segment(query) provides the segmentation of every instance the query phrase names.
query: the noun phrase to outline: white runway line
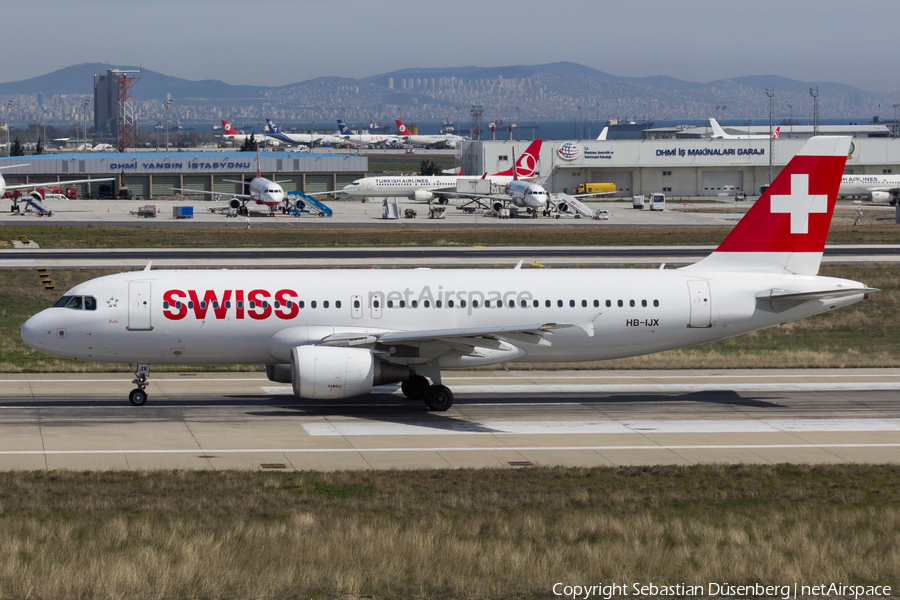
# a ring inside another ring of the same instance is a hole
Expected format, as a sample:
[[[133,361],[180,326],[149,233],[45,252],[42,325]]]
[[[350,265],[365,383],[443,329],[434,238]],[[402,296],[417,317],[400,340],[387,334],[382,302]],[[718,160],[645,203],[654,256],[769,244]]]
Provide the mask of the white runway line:
[[[528,446],[466,447],[368,448],[267,448],[243,449],[195,448],[189,449],[101,450],[68,450],[0,451],[0,456],[13,455],[97,455],[120,454],[201,454],[212,457],[216,454],[239,454],[294,453],[305,454],[328,453],[443,452],[475,452],[494,451],[498,452],[519,451],[602,451],[625,450],[672,450],[765,449],[796,449],[863,448],[900,448],[900,442],[894,443],[848,444],[771,444],[697,445],[577,446]]]
[[[793,433],[824,432],[900,432],[900,419],[736,419],[732,420],[608,421],[594,421],[590,422],[570,421],[425,421],[402,423],[360,422],[307,423],[301,425],[310,436],[391,436],[414,435],[503,434],[595,434],[672,433],[764,433],[787,432]]]

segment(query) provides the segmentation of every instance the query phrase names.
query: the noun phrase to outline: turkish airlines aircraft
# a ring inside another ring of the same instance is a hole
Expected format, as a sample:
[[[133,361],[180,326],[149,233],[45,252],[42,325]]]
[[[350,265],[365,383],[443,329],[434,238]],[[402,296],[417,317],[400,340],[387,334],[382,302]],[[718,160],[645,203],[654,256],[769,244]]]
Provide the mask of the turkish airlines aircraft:
[[[400,120],[396,118],[395,122],[398,128],[399,135],[405,143],[427,146],[441,146],[449,148],[456,148],[465,139],[460,136],[449,134],[421,135],[411,133],[404,123]]]
[[[590,361],[626,357],[691,346],[798,320],[864,300],[872,290],[860,282],[817,275],[850,142],[846,137],[812,137],[710,257],[680,269],[519,269],[515,269],[243,270],[163,270],[121,273],[86,281],[66,292],[55,305],[30,318],[21,329],[22,339],[32,348],[56,356],[85,361],[137,364],[136,389],[129,394],[132,404],[145,404],[150,364],[265,364],[269,380],[290,384],[298,397],[326,401],[370,393],[376,385],[399,383],[406,397],[423,400],[430,410],[447,410],[453,404],[453,392],[441,383],[442,370],[515,362]]]
[[[249,194],[241,194],[222,192],[207,191],[179,188],[170,188],[177,191],[188,192],[192,194],[203,194],[215,197],[230,196],[229,206],[244,214],[248,213],[247,204],[253,202],[258,205],[266,205],[272,216],[279,207],[286,206],[287,196],[279,183],[262,177],[260,168],[259,149],[257,144],[257,159],[258,169],[257,176],[249,182]],[[246,182],[234,180],[222,180],[232,183],[246,184]]]
[[[242,144],[246,140],[251,138],[256,142],[268,143],[273,146],[277,147],[280,145],[278,141],[271,136],[269,136],[264,133],[259,136],[255,136],[255,134],[244,134],[235,130],[227,120],[223,119],[221,120],[223,127],[224,135],[222,137],[234,143]]]
[[[713,130],[712,139],[745,140],[766,140],[771,137],[767,134],[743,134],[735,135],[726,133],[723,128],[719,125],[715,119],[709,118],[710,124]],[[776,128],[771,136],[772,139],[778,139],[780,134],[780,127],[776,127]]]
[[[31,190],[21,197],[21,201],[25,202],[33,207],[39,216],[52,216],[52,210],[45,205],[43,196],[37,190],[40,188],[62,186],[84,183],[93,183],[107,181],[114,181],[113,177],[105,178],[87,179],[8,185],[0,172],[0,198],[8,191],[21,190]],[[20,208],[18,204],[20,200],[11,196],[11,212],[19,212]],[[0,170],[26,166],[28,164],[22,164],[18,165],[10,165],[0,166]]]
[[[410,176],[393,176],[369,177],[356,180],[343,188],[342,193],[356,197],[403,197],[422,202],[436,200],[445,204],[447,196],[456,196],[458,182],[463,179],[473,180],[482,178],[455,176],[434,176],[412,175]],[[542,140],[534,140],[515,163],[518,177],[525,179],[534,177],[542,143]],[[513,179],[513,172],[512,168],[484,177],[496,185],[507,186]]]
[[[900,175],[844,175],[840,182],[839,197],[856,196],[875,202],[889,202],[890,206],[896,205],[900,196]]]

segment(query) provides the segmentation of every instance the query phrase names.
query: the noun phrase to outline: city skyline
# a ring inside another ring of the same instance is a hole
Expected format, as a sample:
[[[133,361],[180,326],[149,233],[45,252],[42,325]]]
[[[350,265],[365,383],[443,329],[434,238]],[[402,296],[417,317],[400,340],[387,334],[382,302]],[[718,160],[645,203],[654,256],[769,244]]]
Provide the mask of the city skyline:
[[[327,4],[318,0],[265,0],[248,12],[247,5],[236,0],[163,0],[153,3],[94,0],[79,4],[48,0],[7,6],[7,23],[33,23],[35,14],[53,15],[51,19],[85,35],[42,35],[40,51],[24,50],[0,70],[0,82],[16,81],[61,69],[74,63],[107,62],[141,65],[188,80],[216,79],[234,85],[282,86],[326,76],[360,78],[410,67],[430,68],[467,65],[496,66],[572,61],[618,76],[662,76],[702,83],[743,76],[772,74],[804,81],[834,81],[878,93],[900,92],[900,73],[891,48],[900,11],[898,4],[864,0],[853,4],[832,0],[758,1],[749,5],[696,0],[676,4],[658,0],[612,3],[571,0],[551,8],[535,0],[500,0],[488,4],[466,0],[451,5],[405,0],[387,0],[376,4],[355,0]]]

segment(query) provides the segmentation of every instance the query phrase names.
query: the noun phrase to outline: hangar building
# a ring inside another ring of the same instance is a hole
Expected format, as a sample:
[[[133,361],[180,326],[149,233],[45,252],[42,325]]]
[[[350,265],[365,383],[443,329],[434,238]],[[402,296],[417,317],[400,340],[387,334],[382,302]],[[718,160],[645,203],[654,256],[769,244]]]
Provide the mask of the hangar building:
[[[661,192],[677,197],[734,195],[740,193],[757,195],[760,187],[769,183],[770,140],[732,140],[701,138],[697,139],[673,139],[544,141],[537,166],[540,177],[546,177],[542,184],[550,191],[574,193],[579,184],[594,182],[615,183],[620,197]],[[900,137],[854,137],[845,170],[846,174],[900,174]],[[493,173],[512,168],[513,148],[517,158],[532,142],[522,141],[474,141],[466,143],[462,151],[461,166],[467,174]],[[806,139],[782,137],[771,143],[772,179],[802,147]]]
[[[115,197],[119,187],[127,186],[135,199],[175,195],[171,188],[180,188],[228,193],[241,193],[242,184],[226,180],[249,181],[256,177],[257,167],[255,153],[232,151],[224,152],[172,151],[167,152],[108,153],[65,153],[0,159],[0,164],[22,164],[26,166],[4,170],[3,175],[9,184],[50,182],[58,180],[90,179],[117,176],[114,186],[108,187],[111,182],[75,184],[79,197],[100,197],[101,192]],[[365,156],[309,153],[267,152],[260,155],[260,166],[263,176],[278,181],[285,191],[318,192],[339,189],[366,174],[368,162]]]

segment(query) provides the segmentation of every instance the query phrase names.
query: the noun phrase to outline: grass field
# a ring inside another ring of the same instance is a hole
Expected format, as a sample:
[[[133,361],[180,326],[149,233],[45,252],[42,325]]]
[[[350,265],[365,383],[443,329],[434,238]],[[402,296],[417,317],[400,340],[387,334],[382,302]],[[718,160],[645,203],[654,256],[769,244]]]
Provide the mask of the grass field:
[[[893,466],[776,466],[674,467],[313,473],[231,472],[0,472],[0,598],[360,598],[549,598],[555,582],[590,585],[602,582],[706,585],[711,582],[782,585],[831,583],[899,585],[900,576],[900,468]]]
[[[601,362],[545,364],[510,364],[511,369],[549,368],[604,369],[635,368],[657,369],[678,368],[900,367],[900,265],[824,265],[821,274],[858,280],[882,290],[863,302],[795,323],[692,348],[633,358]],[[67,269],[54,270],[52,274],[57,287],[52,292],[44,289],[35,270],[0,270],[0,372],[44,372],[129,371],[126,365],[79,362],[42,355],[26,346],[20,337],[19,330],[28,317],[51,305],[67,289],[80,282],[116,271],[110,270]],[[212,367],[153,367],[157,371],[206,371]],[[212,366],[216,370],[257,370],[256,365]]]
[[[500,227],[491,225],[447,227],[395,224],[370,226],[302,225],[290,227],[255,224],[251,230],[240,227],[212,226],[171,227],[167,226],[74,226],[42,225],[0,226],[0,240],[9,242],[24,234],[33,239],[43,248],[124,248],[277,247],[474,246],[505,246],[610,245],[614,246],[655,245],[715,245],[721,242],[730,230],[729,226],[596,226],[561,225],[542,227],[508,225]],[[851,217],[836,218],[828,239],[829,244],[900,244],[900,226],[874,223],[854,227]]]

